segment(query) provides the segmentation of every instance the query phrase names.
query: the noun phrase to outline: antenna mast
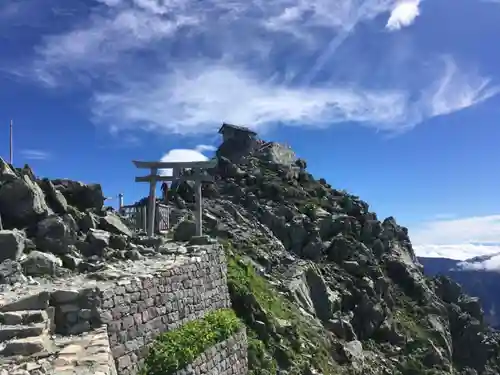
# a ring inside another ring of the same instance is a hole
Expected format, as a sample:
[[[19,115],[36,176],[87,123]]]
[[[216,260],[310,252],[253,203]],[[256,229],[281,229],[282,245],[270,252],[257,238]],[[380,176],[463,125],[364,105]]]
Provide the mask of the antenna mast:
[[[12,166],[13,160],[13,121],[11,118],[10,125],[10,157],[9,162]]]

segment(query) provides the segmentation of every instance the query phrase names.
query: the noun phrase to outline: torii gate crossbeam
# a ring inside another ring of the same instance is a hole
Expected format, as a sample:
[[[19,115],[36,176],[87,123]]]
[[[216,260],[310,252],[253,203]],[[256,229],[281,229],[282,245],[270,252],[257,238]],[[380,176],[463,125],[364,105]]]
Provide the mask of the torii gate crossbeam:
[[[217,160],[211,160],[209,161],[187,162],[163,162],[155,161],[151,162],[143,161],[133,161],[134,165],[140,169],[150,169],[150,174],[146,176],[136,177],[134,182],[149,182],[150,186],[147,213],[148,217],[147,222],[147,232],[148,236],[153,236],[154,232],[155,211],[156,201],[156,183],[160,181],[195,181],[195,194],[196,208],[195,212],[196,236],[202,236],[202,182],[213,182],[213,177],[201,174],[203,170],[217,166]],[[157,174],[160,169],[173,169],[173,176],[162,176]],[[179,169],[189,169],[194,171],[193,175],[185,176],[179,176]]]

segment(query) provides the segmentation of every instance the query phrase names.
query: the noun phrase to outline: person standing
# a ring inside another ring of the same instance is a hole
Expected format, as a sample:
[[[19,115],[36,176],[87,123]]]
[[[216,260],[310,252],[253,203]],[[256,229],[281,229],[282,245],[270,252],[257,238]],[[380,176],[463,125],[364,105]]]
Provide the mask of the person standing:
[[[163,182],[161,186],[162,193],[162,197],[164,204],[167,204],[168,202],[168,184],[165,182]]]

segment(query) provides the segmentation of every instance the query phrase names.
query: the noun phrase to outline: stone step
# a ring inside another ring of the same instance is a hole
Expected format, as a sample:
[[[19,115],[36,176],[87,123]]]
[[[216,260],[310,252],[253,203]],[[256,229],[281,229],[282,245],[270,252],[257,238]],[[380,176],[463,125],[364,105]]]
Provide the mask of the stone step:
[[[23,338],[27,338],[41,335],[47,332],[48,326],[48,321],[43,323],[38,323],[27,325],[0,325],[0,342],[2,342],[17,338],[19,339]]]
[[[3,348],[0,352],[0,356],[6,356],[4,357],[15,356],[27,356],[35,354],[46,354],[54,352],[53,344],[49,337],[45,334],[40,334],[42,335],[37,336],[13,339],[2,344]]]
[[[48,321],[49,319],[47,312],[42,310],[24,310],[20,311],[16,311],[6,312],[0,313],[0,325],[27,325],[35,323],[43,323]]]

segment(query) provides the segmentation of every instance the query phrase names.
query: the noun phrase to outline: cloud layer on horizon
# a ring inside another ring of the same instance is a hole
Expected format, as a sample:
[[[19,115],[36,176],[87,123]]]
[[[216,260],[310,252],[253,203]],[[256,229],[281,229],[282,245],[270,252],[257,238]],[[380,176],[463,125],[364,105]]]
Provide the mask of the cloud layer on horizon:
[[[68,18],[58,30],[46,30],[23,65],[17,61],[8,69],[19,76],[33,78],[49,87],[70,85],[89,89],[91,113],[95,122],[114,131],[141,130],[188,135],[212,132],[222,121],[241,123],[263,130],[274,124],[311,127],[325,127],[341,122],[353,122],[385,131],[396,132],[408,129],[428,118],[448,114],[477,104],[497,94],[500,89],[487,78],[465,70],[451,56],[431,58],[432,70],[424,63],[416,73],[423,75],[418,85],[391,79],[386,82],[368,82],[347,69],[351,62],[358,68],[367,68],[371,61],[363,62],[355,55],[341,55],[353,61],[336,61],[335,57],[343,46],[349,43],[363,24],[385,19],[387,29],[393,34],[417,21],[421,5],[419,0],[341,0],[333,3],[328,0],[278,0],[274,2],[235,0],[180,1],[140,0],[98,0],[99,5],[83,12],[70,7],[57,10]],[[16,12],[9,11],[10,18],[21,14],[26,0],[19,0]],[[349,73],[341,80],[336,72],[340,66]],[[379,33],[370,37],[385,38],[387,33]],[[378,59],[391,59],[382,51]]]
[[[466,260],[477,256],[490,255],[500,253],[500,215],[491,215],[487,216],[483,216],[455,219],[429,221],[416,226],[410,231],[410,235],[416,254],[423,257],[439,257],[460,260]]]

